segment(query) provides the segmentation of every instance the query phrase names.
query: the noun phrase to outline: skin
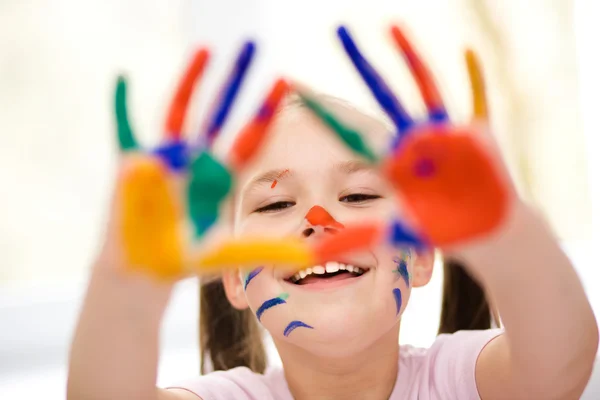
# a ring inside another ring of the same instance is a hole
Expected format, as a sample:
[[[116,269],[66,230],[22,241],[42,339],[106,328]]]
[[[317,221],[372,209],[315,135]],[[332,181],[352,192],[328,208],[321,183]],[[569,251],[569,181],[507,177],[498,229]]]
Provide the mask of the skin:
[[[598,341],[597,325],[576,273],[542,218],[518,200],[503,224],[489,236],[445,250],[462,259],[484,286],[500,312],[507,332],[488,344],[481,353],[476,364],[476,381],[482,399],[578,399],[584,389],[591,372]],[[288,292],[287,301],[264,312],[261,321],[272,335],[283,362],[289,387],[295,399],[386,399],[392,391],[398,371],[398,339],[401,314],[410,297],[410,288],[425,285],[431,277],[432,258],[429,252],[412,257],[408,267],[412,277],[410,287],[395,273],[392,257],[399,252],[380,247],[367,253],[352,256],[372,269],[358,283],[328,292],[308,294],[283,282],[281,273],[267,267],[244,290],[242,278],[247,271],[226,272],[223,276],[226,292],[233,307],[257,310],[265,300]],[[345,225],[368,217],[387,221],[394,212],[404,216],[404,211],[391,196],[392,190],[377,174],[369,171],[340,172],[335,165],[357,159],[325,129],[300,108],[289,107],[279,118],[271,138],[260,155],[239,178],[230,227],[236,235],[258,232],[270,235],[294,234],[311,241],[333,233],[325,226],[313,226],[304,220],[310,207],[320,205],[337,221]],[[95,265],[73,342],[69,367],[68,399],[140,398],[170,400],[198,399],[194,394],[180,390],[164,390],[155,388],[160,324],[173,284],[156,284],[144,275],[129,272],[123,257],[119,232],[114,225],[119,219],[113,206],[105,245]],[[368,133],[374,148],[383,148],[388,139],[382,126],[343,107],[337,110],[358,128]],[[273,189],[269,180],[256,187],[249,186],[253,179],[272,169],[290,169]],[[355,188],[382,196],[356,204],[341,200]],[[292,201],[283,210],[257,214],[255,210],[274,201]],[[301,320],[315,329],[298,328],[285,338],[282,330],[293,319]],[[403,307],[398,316],[392,288],[402,292]]]

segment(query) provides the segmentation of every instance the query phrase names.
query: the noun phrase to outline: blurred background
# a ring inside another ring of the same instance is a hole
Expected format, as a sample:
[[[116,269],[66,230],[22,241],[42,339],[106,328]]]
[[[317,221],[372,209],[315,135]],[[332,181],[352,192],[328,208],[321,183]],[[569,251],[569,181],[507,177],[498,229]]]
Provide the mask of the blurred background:
[[[246,36],[259,39],[258,57],[221,145],[225,146],[252,111],[274,77],[283,73],[372,112],[377,106],[341,52],[335,37],[335,25],[343,21],[349,26],[366,53],[401,96],[412,113],[423,115],[424,108],[406,68],[385,31],[391,22],[404,23],[436,75],[454,120],[468,121],[471,102],[462,51],[467,45],[480,52],[489,88],[493,127],[522,194],[542,210],[560,237],[584,283],[596,312],[600,311],[600,276],[596,251],[600,246],[600,157],[592,152],[600,148],[597,96],[600,91],[600,52],[596,43],[600,5],[592,0],[418,0],[321,1],[231,0],[103,0],[5,0],[0,5],[0,206],[0,399],[64,399],[68,348],[91,263],[99,248],[117,158],[112,113],[112,93],[116,75],[123,71],[130,77],[130,109],[136,133],[148,144],[157,143],[173,87],[194,48],[205,44],[214,51],[211,63],[186,124],[190,135],[197,133],[206,104],[226,75],[230,61]],[[192,278],[178,285],[164,322],[159,384],[164,385],[199,372],[197,337],[197,283]],[[404,318],[401,342],[427,347],[435,337],[439,317],[442,275],[439,267],[430,286],[415,291]],[[600,391],[597,377],[589,388],[587,398]]]

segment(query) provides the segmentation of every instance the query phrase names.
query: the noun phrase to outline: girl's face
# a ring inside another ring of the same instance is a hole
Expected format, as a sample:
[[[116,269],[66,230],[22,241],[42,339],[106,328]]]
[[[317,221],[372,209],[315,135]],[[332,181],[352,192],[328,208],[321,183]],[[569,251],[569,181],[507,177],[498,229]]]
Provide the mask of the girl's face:
[[[401,213],[392,188],[382,176],[349,150],[340,140],[302,107],[296,106],[283,111],[274,126],[267,143],[253,162],[239,177],[235,196],[234,231],[236,236],[256,234],[278,237],[290,235],[313,241],[332,235],[347,225],[372,220],[387,222]],[[224,283],[230,300],[236,308],[250,307],[278,345],[289,342],[315,353],[332,356],[367,347],[393,329],[398,330],[400,317],[409,299],[411,286],[424,284],[429,278],[431,270],[415,274],[416,256],[407,249],[394,249],[381,247],[299,271],[285,271],[258,264],[254,270],[224,275]],[[389,138],[384,127],[371,118],[342,109],[338,114],[362,132],[368,132],[368,141],[376,148],[386,144]]]

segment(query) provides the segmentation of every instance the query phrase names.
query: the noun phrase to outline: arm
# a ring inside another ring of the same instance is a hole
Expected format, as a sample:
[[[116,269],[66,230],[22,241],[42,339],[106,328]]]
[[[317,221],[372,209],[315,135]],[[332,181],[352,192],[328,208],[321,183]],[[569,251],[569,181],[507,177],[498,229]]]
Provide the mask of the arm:
[[[512,215],[498,235],[482,243],[469,246],[460,252],[496,302],[507,332],[493,341],[482,351],[476,366],[476,379],[481,398],[485,400],[502,399],[579,399],[589,379],[598,345],[598,333],[596,321],[580,281],[569,260],[559,247],[556,239],[542,218],[523,204],[518,202]]]

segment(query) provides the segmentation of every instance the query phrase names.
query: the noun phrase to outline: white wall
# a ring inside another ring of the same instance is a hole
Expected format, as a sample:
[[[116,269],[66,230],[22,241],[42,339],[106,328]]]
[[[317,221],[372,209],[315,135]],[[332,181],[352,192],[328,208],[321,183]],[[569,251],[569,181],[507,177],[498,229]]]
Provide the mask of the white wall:
[[[338,21],[348,22],[360,43],[368,43],[368,53],[396,88],[402,87],[410,111],[422,112],[422,105],[414,99],[416,90],[395,52],[384,39],[384,26],[391,20],[406,20],[441,78],[444,94],[452,93],[452,114],[463,119],[470,105],[460,55],[466,18],[455,10],[456,1],[438,0],[402,1],[396,0],[287,2],[272,0],[173,1],[107,0],[101,2],[65,0],[31,0],[0,3],[0,139],[0,182],[5,183],[0,200],[0,248],[3,254],[0,275],[0,399],[64,398],[67,350],[89,265],[97,248],[115,160],[111,107],[113,76],[123,68],[131,74],[131,108],[137,133],[149,143],[159,138],[164,109],[172,85],[192,48],[204,42],[216,50],[198,102],[205,105],[224,75],[242,36],[253,33],[261,40],[258,57],[230,127],[235,129],[251,111],[275,73],[285,73],[369,109],[375,104],[340,53],[333,30]],[[590,241],[568,244],[596,311],[600,309],[595,249],[600,243],[600,163],[592,150],[599,149],[596,93],[600,93],[599,68],[595,40],[600,34],[593,18],[600,11],[593,1],[577,0],[577,41],[581,71],[581,94],[590,160],[590,180],[594,204],[594,236]],[[193,279],[180,283],[165,319],[159,383],[164,384],[198,371],[196,338],[197,288]],[[415,291],[404,319],[401,342],[427,346],[434,338],[439,315],[441,277],[439,267],[429,287]],[[201,115],[196,106],[188,126],[193,131]],[[236,13],[228,13],[227,8],[235,5]]]

